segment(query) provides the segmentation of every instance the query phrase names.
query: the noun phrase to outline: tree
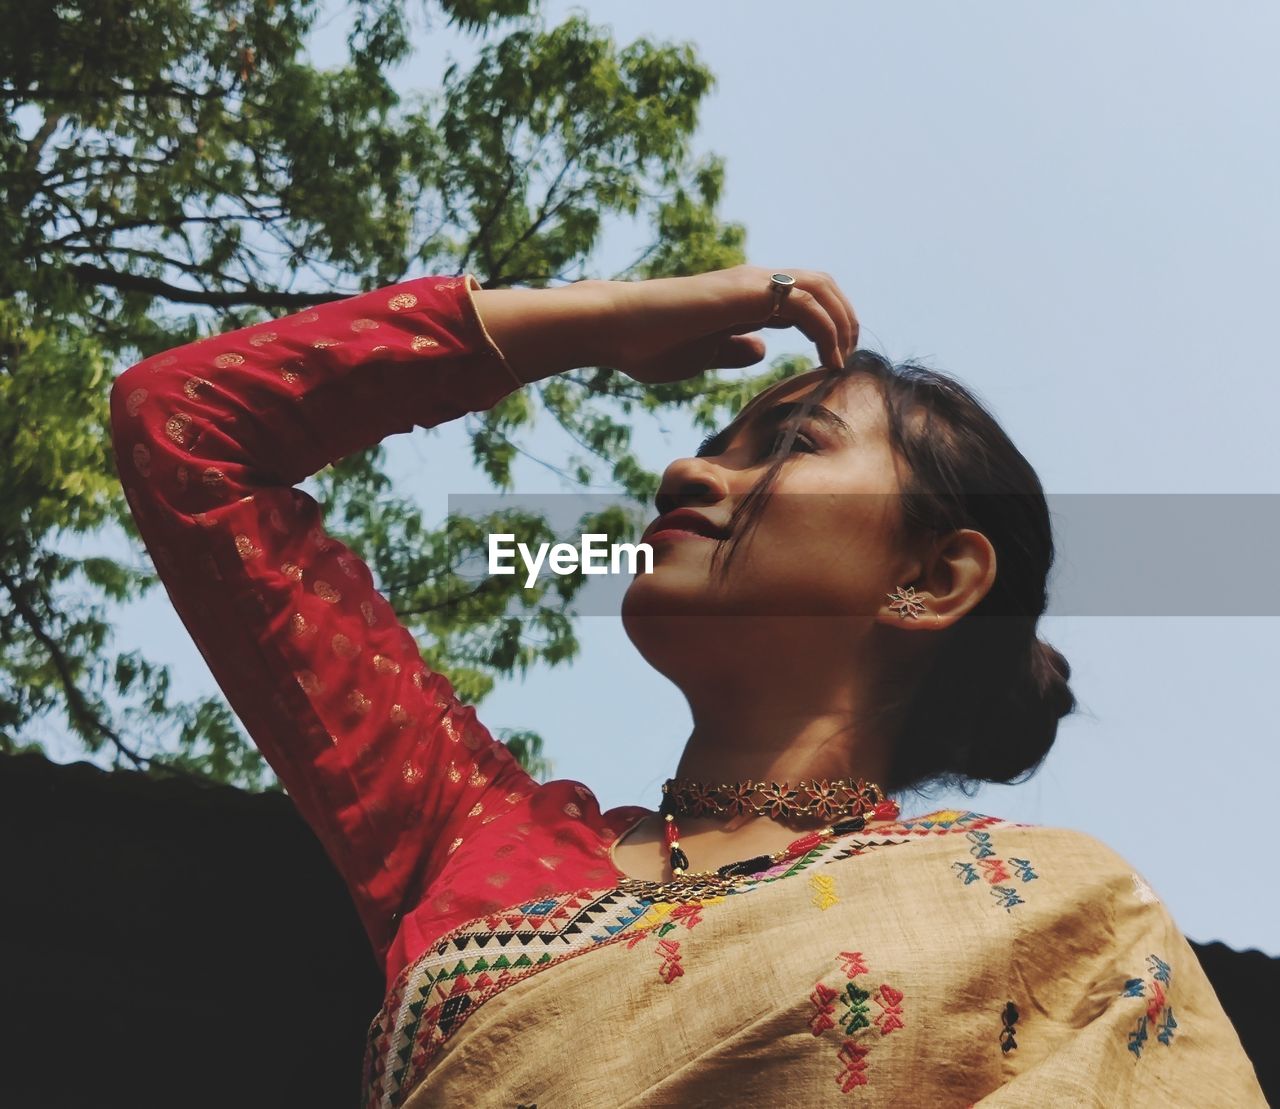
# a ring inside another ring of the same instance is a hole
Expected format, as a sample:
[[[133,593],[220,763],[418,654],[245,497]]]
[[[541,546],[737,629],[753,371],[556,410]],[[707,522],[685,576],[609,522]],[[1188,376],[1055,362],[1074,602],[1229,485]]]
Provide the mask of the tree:
[[[113,648],[109,606],[135,597],[155,580],[125,560],[75,552],[115,525],[132,534],[106,441],[106,398],[115,369],[195,337],[424,273],[475,272],[485,286],[540,286],[589,276],[609,216],[631,217],[651,229],[651,244],[617,278],[693,273],[742,261],[743,229],[717,219],[723,163],[691,154],[690,140],[712,78],[690,46],[637,41],[622,47],[579,15],[547,28],[531,0],[438,0],[428,12],[480,47],[470,69],[450,63],[429,95],[402,99],[387,73],[412,53],[410,16],[401,0],[351,0],[346,62],[324,71],[308,62],[305,41],[322,9],[314,0],[2,0],[0,215],[8,250],[0,259],[0,445],[5,487],[0,516],[0,747],[39,747],[41,728],[62,723],[89,752],[109,751],[115,764],[194,774],[257,788],[273,781],[220,697],[180,702],[163,663]],[[379,448],[327,469],[319,478],[332,530],[365,554],[382,588],[424,646],[424,656],[474,702],[500,677],[574,656],[572,601],[579,579],[559,578],[534,595],[507,577],[478,590],[461,589],[460,562],[488,529],[461,519],[432,530],[411,503],[390,494]],[[629,497],[649,499],[657,485],[630,448],[631,413],[685,405],[705,427],[786,368],[745,381],[701,379],[645,389],[602,368],[559,377],[509,397],[470,421],[474,461],[498,490],[512,487],[512,463],[536,409],[547,412],[581,448],[557,466],[581,483],[603,472]],[[535,772],[546,770],[538,736],[518,731],[508,742]],[[617,535],[635,524],[622,510],[604,523]]]

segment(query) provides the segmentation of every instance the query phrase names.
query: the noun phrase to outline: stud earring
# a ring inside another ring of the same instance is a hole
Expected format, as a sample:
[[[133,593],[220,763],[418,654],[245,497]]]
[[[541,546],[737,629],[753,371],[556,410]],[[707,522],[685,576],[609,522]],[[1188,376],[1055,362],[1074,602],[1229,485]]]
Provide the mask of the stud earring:
[[[890,609],[899,613],[902,619],[910,618],[917,619],[927,610],[922,598],[918,597],[913,586],[899,587],[895,592],[886,595],[891,602]]]

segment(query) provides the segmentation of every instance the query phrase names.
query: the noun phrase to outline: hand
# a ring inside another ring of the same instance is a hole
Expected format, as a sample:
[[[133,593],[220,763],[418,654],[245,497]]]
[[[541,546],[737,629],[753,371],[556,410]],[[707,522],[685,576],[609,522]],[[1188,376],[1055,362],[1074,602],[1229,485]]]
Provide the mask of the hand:
[[[601,365],[610,366],[640,382],[654,384],[686,379],[708,369],[746,367],[764,360],[765,343],[756,332],[763,328],[796,327],[816,344],[821,364],[839,369],[858,344],[859,324],[852,305],[830,274],[802,269],[775,270],[744,265],[687,277],[609,283],[614,302],[600,337]],[[789,273],[797,282],[781,303],[779,315],[769,320],[775,298],[769,277],[775,272]]]

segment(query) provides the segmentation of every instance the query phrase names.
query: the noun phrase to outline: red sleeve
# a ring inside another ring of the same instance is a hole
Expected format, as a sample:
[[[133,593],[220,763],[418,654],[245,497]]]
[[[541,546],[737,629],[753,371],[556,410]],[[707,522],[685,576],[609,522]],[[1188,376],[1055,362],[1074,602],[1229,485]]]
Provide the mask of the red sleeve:
[[[384,958],[400,918],[440,870],[470,821],[514,805],[536,787],[532,779],[456,697],[448,681],[425,667],[414,641],[376,590],[367,565],[323,531],[319,505],[293,485],[332,461],[395,434],[488,408],[520,385],[475,312],[470,278],[425,278],[329,304],[289,317],[189,344],[131,366],[111,390],[111,421],[119,471],[131,509],[171,600],[231,705],[346,880],[379,959]]]

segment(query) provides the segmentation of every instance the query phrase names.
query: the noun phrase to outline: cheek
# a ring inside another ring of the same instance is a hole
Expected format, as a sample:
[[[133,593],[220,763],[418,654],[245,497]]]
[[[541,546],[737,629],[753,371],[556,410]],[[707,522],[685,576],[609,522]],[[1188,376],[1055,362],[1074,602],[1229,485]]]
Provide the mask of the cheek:
[[[815,592],[836,593],[848,597],[875,597],[894,588],[894,583],[885,584],[890,571],[889,499],[883,495],[837,494],[790,495],[773,503],[761,522],[755,547],[758,554],[758,577],[772,580],[779,587],[804,591],[807,584]]]
[[[761,532],[769,532],[801,553],[810,552],[815,556],[837,550],[846,551],[863,559],[876,558],[889,547],[895,494],[851,492],[840,490],[788,494],[775,498],[761,519]]]

